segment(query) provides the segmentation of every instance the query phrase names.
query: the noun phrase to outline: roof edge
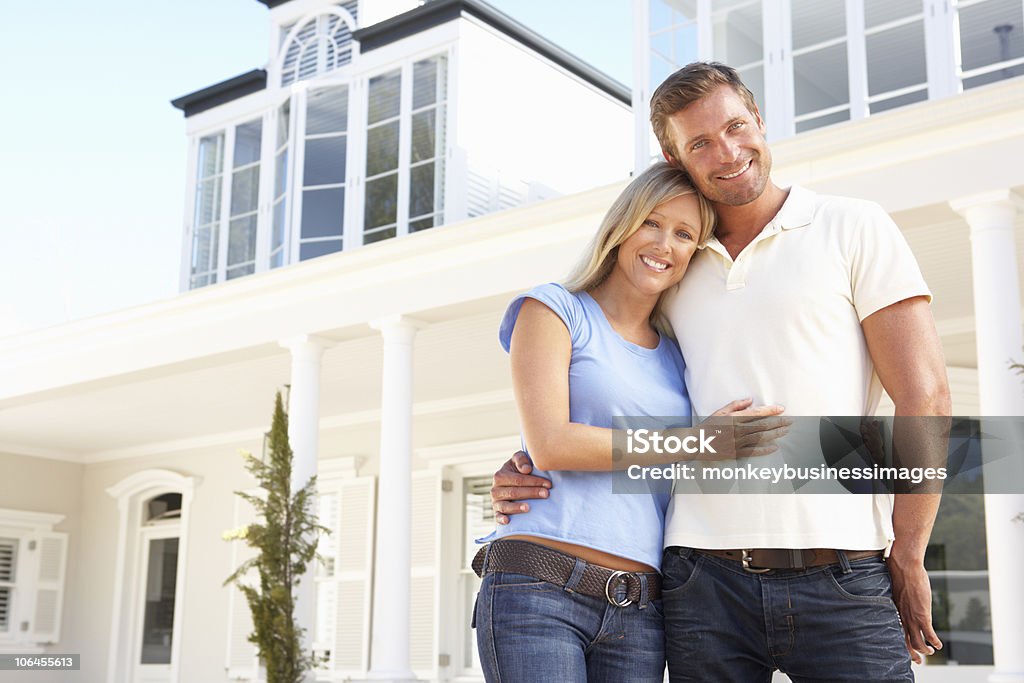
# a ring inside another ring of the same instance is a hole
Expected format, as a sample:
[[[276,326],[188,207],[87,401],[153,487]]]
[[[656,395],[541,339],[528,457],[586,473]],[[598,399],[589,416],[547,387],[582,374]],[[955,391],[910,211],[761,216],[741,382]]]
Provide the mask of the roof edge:
[[[507,15],[480,0],[430,0],[419,7],[376,24],[359,29],[353,33],[353,38],[359,41],[361,53],[368,52],[459,17],[464,14],[472,16],[507,35],[614,98],[627,105],[631,105],[632,95],[631,90],[623,84]]]
[[[171,101],[172,106],[183,111],[186,118],[247,95],[266,89],[267,73],[265,69],[254,69],[250,71],[213,85],[177,98]]]

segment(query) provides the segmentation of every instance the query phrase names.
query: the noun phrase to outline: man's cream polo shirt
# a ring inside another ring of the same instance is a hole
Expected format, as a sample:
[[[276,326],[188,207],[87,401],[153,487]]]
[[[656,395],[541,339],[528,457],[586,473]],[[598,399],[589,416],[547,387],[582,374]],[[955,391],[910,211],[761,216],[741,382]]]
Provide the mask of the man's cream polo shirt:
[[[706,416],[733,400],[751,396],[756,404],[782,404],[790,416],[846,416],[874,414],[882,389],[874,370],[860,323],[864,318],[891,304],[916,296],[930,296],[913,254],[896,225],[878,205],[866,201],[821,195],[794,185],[780,212],[734,260],[715,238],[694,257],[679,287],[667,296],[664,309],[677,336],[686,364],[686,382],[696,416]],[[892,539],[891,495],[803,494],[690,494],[673,496],[666,526],[665,544],[710,548],[815,547],[858,549],[884,549]]]

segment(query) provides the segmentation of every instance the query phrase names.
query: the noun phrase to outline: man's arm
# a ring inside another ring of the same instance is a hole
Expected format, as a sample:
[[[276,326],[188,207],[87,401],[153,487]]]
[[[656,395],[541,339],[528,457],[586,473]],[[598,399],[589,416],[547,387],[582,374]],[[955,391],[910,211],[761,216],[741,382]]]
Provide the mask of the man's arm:
[[[868,348],[882,384],[894,402],[896,418],[893,437],[895,458],[911,456],[919,466],[943,466],[946,459],[951,401],[941,345],[927,299],[923,297],[913,297],[885,307],[864,319],[862,325]],[[931,654],[942,645],[932,626],[930,583],[924,567],[924,557],[940,499],[940,493],[922,492],[918,493],[897,493],[894,504],[893,521],[895,539],[888,562],[893,584],[894,599],[902,621],[907,646],[913,660],[919,664],[922,660],[920,653]],[[916,420],[911,416],[938,416]]]

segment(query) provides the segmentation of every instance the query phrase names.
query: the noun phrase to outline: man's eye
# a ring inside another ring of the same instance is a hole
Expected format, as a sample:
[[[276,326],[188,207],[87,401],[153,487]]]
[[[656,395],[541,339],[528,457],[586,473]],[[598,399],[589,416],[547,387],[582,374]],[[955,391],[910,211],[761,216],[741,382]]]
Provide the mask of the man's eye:
[[[739,129],[738,128],[743,126],[743,122],[734,122],[730,127],[731,130]]]
[[[695,151],[696,150],[701,148],[707,143],[704,141],[700,141],[698,142],[693,144],[692,148],[691,149]]]

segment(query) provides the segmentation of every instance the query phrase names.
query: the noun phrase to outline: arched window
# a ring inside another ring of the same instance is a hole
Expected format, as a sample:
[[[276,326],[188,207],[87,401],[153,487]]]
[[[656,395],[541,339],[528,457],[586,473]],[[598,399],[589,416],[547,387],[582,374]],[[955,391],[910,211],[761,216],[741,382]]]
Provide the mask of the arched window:
[[[295,82],[324,74],[350,62],[352,54],[352,32],[356,26],[357,0],[348,0],[338,4],[338,10],[325,13],[306,20],[301,25],[295,24],[284,28],[282,32],[286,41],[283,47],[281,63],[281,86],[287,86]]]

